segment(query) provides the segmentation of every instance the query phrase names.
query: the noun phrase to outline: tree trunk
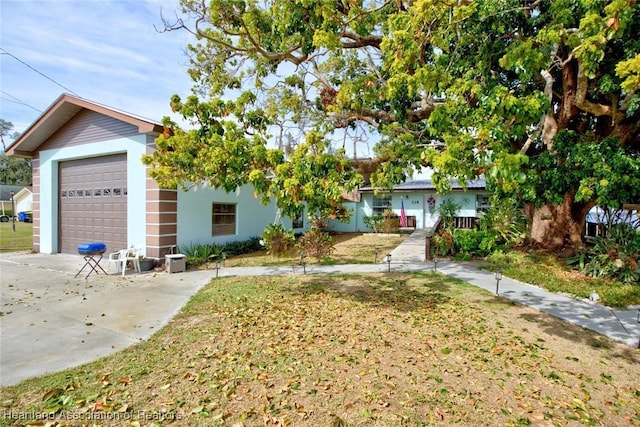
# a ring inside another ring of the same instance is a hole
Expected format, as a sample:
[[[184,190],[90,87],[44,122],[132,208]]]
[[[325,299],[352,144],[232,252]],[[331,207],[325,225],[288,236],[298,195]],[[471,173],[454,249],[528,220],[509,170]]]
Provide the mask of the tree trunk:
[[[565,194],[563,203],[558,205],[552,204],[548,204],[536,209],[533,205],[527,206],[527,215],[531,222],[531,239],[533,243],[545,249],[558,252],[567,247],[574,246],[583,247],[583,231],[588,211],[593,207],[593,203],[575,203],[573,194]]]

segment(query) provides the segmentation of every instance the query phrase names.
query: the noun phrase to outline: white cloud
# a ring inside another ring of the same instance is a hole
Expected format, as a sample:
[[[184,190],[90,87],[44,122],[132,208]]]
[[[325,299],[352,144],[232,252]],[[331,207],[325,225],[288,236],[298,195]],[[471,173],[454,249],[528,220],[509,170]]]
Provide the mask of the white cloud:
[[[165,115],[170,115],[169,100],[173,93],[188,95],[191,85],[186,66],[188,60],[184,55],[184,49],[192,39],[187,32],[160,33],[155,29],[162,27],[161,12],[170,17],[178,7],[178,0],[120,0],[100,1],[78,0],[3,0],[0,4],[0,47],[38,71],[35,71],[7,54],[0,55],[1,79],[0,118],[13,122],[16,131],[22,131],[41,114],[28,106],[43,111],[62,93],[72,91],[84,98],[138,115],[158,120]],[[20,105],[16,99],[28,105]]]

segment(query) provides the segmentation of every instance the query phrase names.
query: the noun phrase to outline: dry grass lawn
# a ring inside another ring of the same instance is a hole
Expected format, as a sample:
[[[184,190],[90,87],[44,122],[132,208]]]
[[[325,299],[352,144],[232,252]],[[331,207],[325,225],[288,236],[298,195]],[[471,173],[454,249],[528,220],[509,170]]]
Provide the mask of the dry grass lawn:
[[[471,286],[436,274],[384,274],[329,276],[301,276],[217,279],[195,296],[185,309],[151,340],[107,358],[85,366],[2,389],[4,424],[21,423],[7,418],[6,414],[56,412],[57,419],[49,425],[88,425],[90,419],[97,425],[262,426],[381,426],[466,425],[473,426],[522,425],[548,426],[601,425],[609,426],[640,425],[640,350],[621,345],[533,310],[513,304]]]

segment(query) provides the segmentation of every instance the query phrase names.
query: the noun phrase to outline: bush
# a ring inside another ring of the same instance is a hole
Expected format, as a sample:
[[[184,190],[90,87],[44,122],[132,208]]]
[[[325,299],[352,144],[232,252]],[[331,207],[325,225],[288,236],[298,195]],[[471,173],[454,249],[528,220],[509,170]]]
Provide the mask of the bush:
[[[289,253],[295,246],[295,236],[292,230],[286,230],[282,224],[270,224],[265,229],[261,237],[265,247],[268,253],[274,256],[283,256]]]
[[[446,199],[440,203],[440,204],[437,208],[437,212],[440,218],[440,223],[442,228],[451,230],[454,226],[456,217],[461,209],[461,205],[457,203],[451,199]]]
[[[371,229],[376,233],[381,233],[383,229],[382,225],[383,219],[384,219],[382,215],[378,214],[377,215],[367,216],[364,217],[363,220],[366,226]]]
[[[579,251],[578,255],[567,259],[567,263],[574,268],[578,269],[582,274],[593,277],[602,277],[615,279],[624,283],[640,283],[640,233],[630,225],[624,224],[614,224],[607,228],[604,236],[595,237],[592,242],[592,246]]]
[[[264,248],[260,245],[260,237],[254,236],[247,240],[230,242],[224,245],[224,250],[228,257],[233,256],[245,254],[259,251]]]
[[[332,237],[327,233],[314,228],[302,235],[298,241],[298,246],[306,255],[314,257],[319,261],[324,257],[329,256],[334,249]]]
[[[496,244],[503,244],[511,246],[520,244],[526,240],[528,231],[528,224],[527,219],[522,210],[517,204],[515,200],[498,200],[494,199],[494,205],[488,210],[481,215],[479,222],[480,229],[484,230],[493,235],[493,242]]]
[[[454,251],[469,257],[485,256],[491,253],[491,251],[496,247],[490,242],[495,242],[494,238],[487,230],[458,229],[453,231],[453,237]]]
[[[214,244],[192,244],[178,248],[180,253],[185,255],[187,264],[196,266],[206,264],[211,256],[221,258],[223,253],[228,257],[259,251],[263,249],[259,242],[261,240],[257,237],[253,237],[247,240],[230,242],[223,245]]]
[[[452,233],[448,230],[444,229],[440,229],[432,238],[433,250],[436,256],[445,257],[454,254],[454,245]]]
[[[179,252],[186,256],[186,263],[190,265],[201,265],[206,263],[210,256],[220,256],[224,250],[223,246],[215,244],[192,244],[187,246],[179,248]]]

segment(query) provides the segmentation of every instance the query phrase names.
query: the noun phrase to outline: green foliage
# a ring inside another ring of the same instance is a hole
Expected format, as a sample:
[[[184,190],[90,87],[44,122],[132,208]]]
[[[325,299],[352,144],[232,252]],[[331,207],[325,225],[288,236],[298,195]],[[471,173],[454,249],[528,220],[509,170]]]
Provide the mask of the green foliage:
[[[508,277],[528,283],[540,286],[550,291],[567,293],[583,298],[588,298],[593,290],[597,292],[602,303],[609,306],[626,308],[631,305],[640,304],[640,287],[635,283],[623,283],[602,277],[585,277],[569,271],[565,260],[546,252],[507,250],[502,251],[498,250],[492,253],[487,259],[492,270],[499,269]]]
[[[448,230],[452,230],[454,226],[456,218],[461,208],[461,205],[452,199],[444,199],[438,206],[436,210],[440,218],[440,227]]]
[[[479,225],[480,229],[486,231],[489,236],[485,244],[487,250],[491,248],[487,246],[490,239],[497,244],[512,246],[522,244],[527,237],[528,229],[528,221],[522,210],[514,199],[494,199],[491,208],[481,214],[479,221]]]
[[[223,253],[227,258],[234,256],[246,254],[258,251],[263,249],[260,243],[260,237],[252,237],[246,240],[229,242],[222,245],[216,244],[192,244],[180,247],[178,251],[186,256],[186,262],[190,265],[196,266],[205,264],[211,260],[216,258],[221,259]]]
[[[467,257],[480,257],[488,255],[494,247],[487,241],[494,241],[493,237],[487,230],[465,229],[457,229],[452,232],[454,247],[455,254],[460,254]]]
[[[583,274],[593,277],[601,277],[615,279],[623,283],[640,283],[640,233],[630,225],[622,223],[620,224],[613,224],[605,228],[604,236],[596,236],[588,247],[582,250],[575,256],[568,259],[567,263],[577,269]]]
[[[638,200],[638,159],[630,154],[640,149],[638,62],[640,54],[640,8],[635,2],[622,0],[529,2],[484,0],[459,2],[341,2],[274,0],[266,3],[223,0],[207,2],[181,1],[184,18],[168,29],[182,29],[197,21],[198,43],[189,46],[194,92],[211,103],[187,102],[184,115],[202,128],[170,137],[176,153],[157,163],[168,185],[221,179],[221,188],[234,188],[239,183],[251,182],[261,196],[275,198],[286,215],[301,213],[301,201],[316,203],[321,215],[336,215],[337,192],[356,183],[348,168],[328,168],[328,182],[314,165],[327,165],[326,159],[306,147],[289,149],[292,164],[285,165],[283,150],[266,150],[269,129],[299,129],[309,147],[317,147],[317,134],[333,138],[340,147],[355,145],[354,155],[359,154],[361,141],[375,140],[376,169],[371,174],[372,185],[388,189],[418,167],[430,165],[436,169],[434,180],[439,191],[447,190],[449,176],[464,180],[484,175],[499,196],[542,205],[569,199],[579,213],[589,204],[613,205]],[[198,171],[190,181],[169,172],[172,168]],[[199,153],[204,147],[220,147],[221,160]],[[328,191],[327,203],[318,195]]]
[[[267,226],[261,236],[265,248],[267,249],[268,253],[274,256],[283,256],[288,254],[295,246],[295,236],[292,230],[286,230],[282,224],[276,224],[274,223]]]
[[[379,215],[365,216],[363,219],[365,225],[376,233],[381,233],[383,228],[382,225],[383,219],[384,219],[382,215],[378,214]]]
[[[206,264],[211,257],[221,256],[222,252],[224,252],[224,246],[213,244],[191,244],[179,248],[179,252],[186,255],[186,264],[196,266]]]
[[[312,229],[304,233],[298,240],[297,244],[300,249],[305,252],[306,255],[314,257],[319,260],[330,255],[334,249],[332,237],[327,233],[313,227]]]
[[[432,238],[431,243],[435,254],[440,257],[446,257],[454,254],[454,244],[452,232],[446,229],[439,229],[436,234]]]

